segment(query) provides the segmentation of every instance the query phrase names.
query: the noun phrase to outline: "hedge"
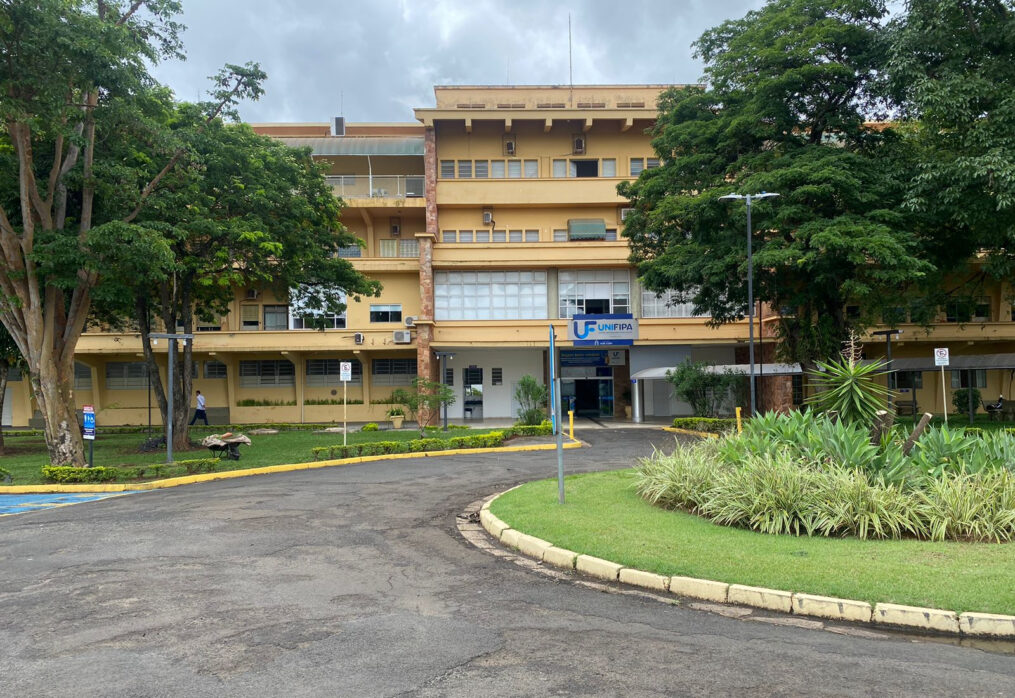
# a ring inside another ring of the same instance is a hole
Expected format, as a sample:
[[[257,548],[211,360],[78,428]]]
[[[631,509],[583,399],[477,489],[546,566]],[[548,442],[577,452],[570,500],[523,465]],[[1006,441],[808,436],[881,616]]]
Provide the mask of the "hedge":
[[[146,477],[159,478],[171,475],[193,474],[203,472],[215,472],[221,462],[219,458],[202,458],[165,463],[134,466],[104,467],[42,466],[42,475],[46,481],[60,483],[94,483],[138,480]]]
[[[673,420],[672,427],[694,431],[698,431],[708,433],[724,433],[733,431],[736,427],[736,418],[715,418],[693,417],[678,417]]]
[[[315,460],[341,459],[365,456],[384,455],[400,453],[414,453],[460,449],[500,447],[503,443],[506,434],[501,431],[494,431],[484,435],[453,437],[448,439],[428,438],[397,442],[393,441],[384,441],[345,445],[337,445],[313,448],[311,451]]]

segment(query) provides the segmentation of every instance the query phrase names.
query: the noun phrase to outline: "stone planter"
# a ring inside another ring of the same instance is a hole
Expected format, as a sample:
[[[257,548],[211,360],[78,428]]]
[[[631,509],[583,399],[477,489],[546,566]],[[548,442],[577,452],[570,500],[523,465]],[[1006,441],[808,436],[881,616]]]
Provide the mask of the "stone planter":
[[[390,420],[394,429],[401,429],[404,419],[404,415],[391,415]]]

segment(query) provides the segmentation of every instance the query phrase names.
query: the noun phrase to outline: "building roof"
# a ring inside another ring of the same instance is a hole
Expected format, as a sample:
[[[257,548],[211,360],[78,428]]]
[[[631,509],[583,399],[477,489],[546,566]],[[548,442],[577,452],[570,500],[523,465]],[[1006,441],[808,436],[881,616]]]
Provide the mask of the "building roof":
[[[303,138],[295,137],[280,137],[279,140],[292,147],[310,147],[314,156],[424,156],[424,137],[338,137]]]

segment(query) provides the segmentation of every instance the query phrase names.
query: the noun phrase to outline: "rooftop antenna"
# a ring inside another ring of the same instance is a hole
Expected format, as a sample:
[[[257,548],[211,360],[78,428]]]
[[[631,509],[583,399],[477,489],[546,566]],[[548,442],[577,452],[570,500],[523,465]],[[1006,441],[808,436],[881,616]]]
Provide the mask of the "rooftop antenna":
[[[573,72],[572,47],[571,12],[568,13],[568,30],[569,74],[569,106],[573,107]]]

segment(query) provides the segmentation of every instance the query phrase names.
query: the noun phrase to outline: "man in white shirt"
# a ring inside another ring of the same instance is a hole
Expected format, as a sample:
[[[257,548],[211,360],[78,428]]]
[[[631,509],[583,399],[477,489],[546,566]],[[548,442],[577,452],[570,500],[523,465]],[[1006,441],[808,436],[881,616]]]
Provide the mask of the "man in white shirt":
[[[195,412],[189,424],[193,426],[198,419],[202,419],[206,427],[209,425],[206,413],[206,400],[199,390],[196,393],[196,400],[197,404]]]

